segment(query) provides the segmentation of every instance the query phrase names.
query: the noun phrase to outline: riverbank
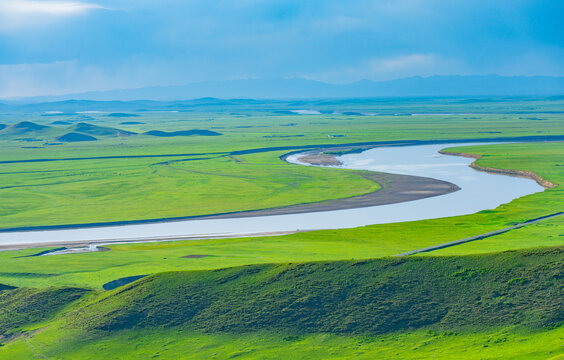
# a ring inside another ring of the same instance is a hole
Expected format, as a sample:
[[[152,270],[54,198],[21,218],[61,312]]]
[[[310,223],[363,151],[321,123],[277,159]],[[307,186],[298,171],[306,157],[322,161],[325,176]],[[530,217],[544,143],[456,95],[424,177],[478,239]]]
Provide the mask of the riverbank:
[[[554,188],[558,185],[553,183],[549,181],[542,178],[533,172],[527,171],[507,169],[500,169],[489,167],[485,167],[477,164],[476,161],[483,157],[480,155],[465,153],[455,152],[451,152],[444,150],[440,150],[439,153],[444,155],[459,156],[476,159],[476,160],[469,165],[472,168],[476,170],[494,174],[498,174],[518,177],[530,179],[535,181],[541,186],[548,189]]]
[[[351,154],[341,159],[346,162],[346,167],[334,172],[346,173],[350,176],[361,177],[379,184],[381,189],[363,195],[283,207],[232,213],[218,214],[186,219],[163,219],[159,221],[144,221],[144,223],[111,224],[103,228],[99,226],[68,226],[72,229],[45,229],[53,231],[25,231],[0,233],[0,243],[7,245],[30,243],[36,244],[80,242],[158,241],[164,239],[178,239],[229,238],[247,234],[252,236],[266,232],[352,228],[369,225],[420,220],[469,214],[486,209],[493,209],[518,197],[541,191],[541,187],[533,182],[503,177],[494,177],[476,172],[468,167],[471,161],[461,159],[453,161],[436,153],[449,144],[417,147],[388,147],[369,151],[365,154]],[[300,164],[297,160],[302,154],[291,153],[281,157],[294,164]],[[396,171],[404,175],[390,174]],[[304,168],[302,163],[295,168]],[[454,193],[448,196],[436,195]],[[458,191],[460,186],[466,191]],[[409,200],[421,200],[415,203]],[[489,195],[484,196],[485,189]],[[314,153],[310,150],[306,155]]]

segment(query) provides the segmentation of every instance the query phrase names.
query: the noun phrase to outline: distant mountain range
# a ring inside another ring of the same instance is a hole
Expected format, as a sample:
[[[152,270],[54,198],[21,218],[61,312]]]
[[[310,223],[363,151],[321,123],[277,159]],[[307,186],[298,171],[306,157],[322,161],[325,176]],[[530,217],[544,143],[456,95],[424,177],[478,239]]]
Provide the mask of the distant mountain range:
[[[564,77],[533,76],[527,77],[523,76],[509,77],[494,75],[485,76],[449,76],[415,77],[379,82],[364,80],[348,84],[332,84],[299,78],[291,79],[252,79],[195,83],[181,86],[159,86],[83,93],[54,96],[33,97],[18,100],[29,103],[60,101],[75,99],[80,100],[111,101],[151,100],[162,101],[182,100],[209,97],[228,99],[293,99],[318,98],[399,97],[433,97],[442,96],[446,97],[467,96],[539,96],[564,95]]]

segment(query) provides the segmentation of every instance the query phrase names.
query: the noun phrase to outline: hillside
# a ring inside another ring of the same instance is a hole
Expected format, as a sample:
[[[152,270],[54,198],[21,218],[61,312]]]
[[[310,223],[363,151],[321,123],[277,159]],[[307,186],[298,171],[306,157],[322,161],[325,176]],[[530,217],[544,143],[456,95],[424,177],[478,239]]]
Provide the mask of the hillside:
[[[70,132],[68,133],[63,135],[56,138],[57,141],[64,142],[76,142],[91,141],[95,141],[98,139],[92,136],[80,133],[74,132]]]
[[[134,135],[137,133],[109,127],[100,126],[87,123],[81,122],[70,127],[69,129],[73,131],[94,136],[129,136]]]
[[[41,345],[46,356],[65,357],[69,351],[85,347],[102,351],[109,346],[115,356],[129,348],[158,348],[158,342],[135,342],[135,337],[167,332],[167,343],[188,341],[195,336],[222,336],[221,347],[235,346],[238,337],[258,336],[260,346],[275,346],[276,352],[284,353],[286,345],[271,334],[277,334],[292,341],[327,334],[361,340],[371,335],[370,343],[403,336],[403,342],[425,330],[427,334],[462,334],[460,340],[449,339],[451,346],[471,334],[491,334],[504,329],[522,329],[505,332],[505,336],[516,336],[524,331],[530,334],[551,334],[561,328],[564,322],[564,247],[514,251],[477,256],[388,258],[372,260],[255,265],[207,271],[175,272],[155,274],[115,290],[102,292],[84,298],[86,291],[74,288],[20,289],[0,291],[0,321],[4,335],[16,335],[19,329],[33,329],[39,321],[49,329],[26,335],[26,342]],[[19,337],[5,337],[3,341],[9,346],[0,347],[0,357],[9,359],[12,349],[21,349]],[[543,340],[549,350],[555,347],[551,335]],[[122,336],[128,337],[127,345],[119,342]],[[403,345],[395,340],[396,352]],[[544,353],[538,347],[529,351]],[[482,335],[486,345],[490,336]],[[465,344],[467,350],[475,344]],[[48,338],[49,342],[34,339]]]
[[[40,134],[45,133],[52,129],[52,127],[38,124],[33,122],[27,121],[23,121],[10,125],[4,126],[3,129],[0,125],[0,134],[13,135],[17,135]]]
[[[174,131],[170,132],[157,130],[153,130],[143,133],[146,135],[161,137],[189,136],[218,136],[223,134],[213,131],[207,130],[193,129],[188,130]]]
[[[247,266],[213,271],[162,273],[143,279],[100,299],[73,315],[74,323],[87,328],[112,331],[138,327],[153,327],[186,325],[203,332],[242,332],[268,330],[283,330],[300,333],[328,332],[341,334],[382,333],[428,327],[453,330],[468,327],[484,329],[508,325],[547,328],[561,325],[564,321],[564,247],[480,256],[424,258],[391,258],[378,260]]]
[[[42,321],[52,317],[65,306],[75,301],[88,292],[88,290],[68,287],[40,289],[25,288],[2,291],[2,287],[0,286],[0,319],[0,339],[7,338],[21,326],[23,325]]]
[[[449,76],[411,77],[385,81],[363,80],[346,84],[333,84],[300,78],[282,79],[240,79],[224,81],[209,81],[176,86],[160,86],[92,92],[54,96],[33,97],[25,100],[32,102],[55,101],[75,99],[88,100],[137,100],[141,99],[160,100],[169,100],[192,99],[205,97],[270,99],[279,98],[309,98],[332,97],[339,98],[368,97],[469,96],[514,96],[559,95],[564,94],[564,77],[536,76],[510,76],[488,75],[464,76]]]

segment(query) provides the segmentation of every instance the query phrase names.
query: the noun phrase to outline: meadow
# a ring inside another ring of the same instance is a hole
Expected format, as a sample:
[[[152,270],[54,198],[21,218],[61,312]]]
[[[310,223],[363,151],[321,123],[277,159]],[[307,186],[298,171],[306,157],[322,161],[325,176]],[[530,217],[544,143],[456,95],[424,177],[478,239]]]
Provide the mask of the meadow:
[[[564,217],[549,219],[492,237],[415,256],[395,258],[397,254],[493,231],[563,210],[564,142],[497,144],[451,148],[446,151],[482,155],[476,162],[479,166],[532,172],[558,186],[473,215],[336,230],[311,231],[282,236],[106,245],[110,251],[65,255],[33,256],[46,248],[0,252],[0,339],[0,357],[8,359],[177,358],[378,358],[561,359],[563,355],[562,272],[564,236]],[[68,115],[41,113],[55,108],[6,113],[1,123],[15,123],[24,120],[51,126],[44,134],[27,134],[42,139],[36,142],[0,132],[0,227],[36,226],[194,215],[264,208],[350,196],[376,190],[379,186],[348,170],[305,167],[284,163],[279,156],[309,145],[399,140],[479,139],[522,136],[563,136],[564,128],[561,99],[415,99],[401,101],[367,100],[254,103],[239,101],[227,106],[208,99],[180,112],[138,111],[126,120],[101,113],[78,114],[57,103]],[[137,132],[205,129],[220,132],[222,136],[154,137],[147,135],[98,137],[98,141],[45,145],[67,131],[53,121],[82,122]],[[116,290],[104,291],[103,285],[122,277],[148,275]],[[339,114],[295,115],[289,109],[340,110]],[[119,111],[135,112],[128,103]],[[183,104],[168,104],[170,111]],[[142,124],[120,124],[131,120]]]
[[[48,127],[40,130],[16,130],[8,128],[0,131],[0,228],[9,228],[168,218],[267,208],[353,196],[377,190],[377,185],[353,173],[336,169],[303,168],[281,162],[279,156],[293,148],[322,144],[331,145],[362,142],[412,140],[479,139],[527,136],[561,136],[564,128],[558,109],[563,101],[542,99],[514,100],[431,99],[406,101],[346,101],[290,102],[217,104],[213,101],[188,107],[169,103],[166,111],[137,110],[128,117],[109,116],[106,103],[58,103],[13,110],[0,117],[0,123],[13,124],[24,121]],[[105,129],[91,132],[98,140],[81,142],[57,142],[57,138],[70,131],[78,131],[82,122]],[[199,129],[220,132],[221,136],[156,137],[144,134],[156,130],[177,131]],[[287,109],[314,107],[329,114],[311,115],[295,115]],[[252,153],[258,149],[278,147],[288,150]],[[121,136],[108,128],[138,133],[131,136]],[[44,112],[62,110],[62,114]],[[439,115],[416,115],[420,113]]]
[[[18,251],[0,252],[0,283],[15,286],[45,287],[54,285],[99,288],[106,283],[121,277],[151,274],[166,271],[213,269],[251,264],[375,258],[395,255],[417,249],[462,239],[500,229],[535,218],[562,211],[562,187],[558,186],[539,193],[520,198],[497,208],[470,215],[404,223],[374,225],[351,229],[314,231],[281,236],[208,240],[198,240],[111,245],[107,246],[112,251],[68,255],[25,257],[39,252],[44,249],[29,249]],[[563,142],[543,143],[482,145],[463,148],[452,148],[448,151],[470,153],[482,155],[476,164],[502,169],[512,169],[530,171],[555,184],[564,182],[562,164]],[[426,254],[470,254],[476,252],[490,252],[533,247],[562,245],[564,240],[564,218],[550,219],[483,240],[440,250]],[[331,169],[312,168],[285,164],[277,158],[282,152],[275,151],[241,156],[244,158],[261,158],[298,170],[340,173]],[[205,255],[195,259],[191,255]]]

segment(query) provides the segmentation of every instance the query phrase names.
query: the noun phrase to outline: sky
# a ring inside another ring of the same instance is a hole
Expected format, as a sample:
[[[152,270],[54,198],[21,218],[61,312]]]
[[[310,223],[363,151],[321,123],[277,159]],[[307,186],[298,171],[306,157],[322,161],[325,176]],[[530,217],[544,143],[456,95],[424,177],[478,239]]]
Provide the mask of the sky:
[[[0,98],[72,93],[160,85],[181,85],[195,82],[240,79],[303,78],[333,83],[348,83],[365,79],[380,81],[413,76],[498,74],[507,76],[532,75],[564,76],[564,0],[239,0],[88,0],[82,1],[0,0]]]

